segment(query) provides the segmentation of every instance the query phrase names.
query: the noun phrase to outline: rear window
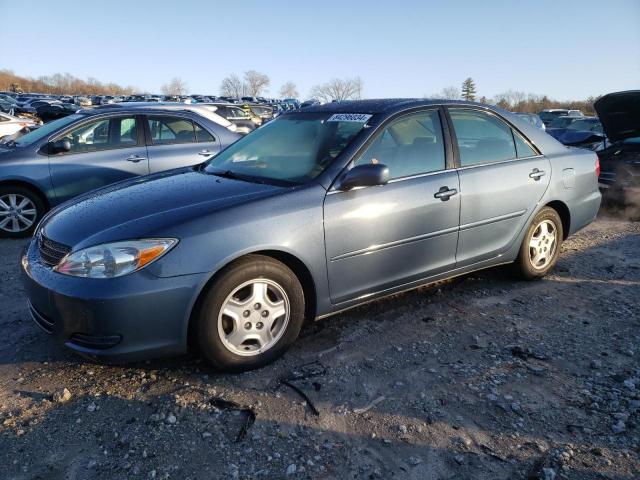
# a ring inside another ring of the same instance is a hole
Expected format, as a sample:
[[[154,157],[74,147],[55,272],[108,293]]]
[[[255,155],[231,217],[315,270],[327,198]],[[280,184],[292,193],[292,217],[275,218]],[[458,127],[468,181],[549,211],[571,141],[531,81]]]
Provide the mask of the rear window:
[[[149,130],[153,144],[195,143],[196,141],[194,126],[190,120],[179,117],[165,116],[150,116],[148,119]]]

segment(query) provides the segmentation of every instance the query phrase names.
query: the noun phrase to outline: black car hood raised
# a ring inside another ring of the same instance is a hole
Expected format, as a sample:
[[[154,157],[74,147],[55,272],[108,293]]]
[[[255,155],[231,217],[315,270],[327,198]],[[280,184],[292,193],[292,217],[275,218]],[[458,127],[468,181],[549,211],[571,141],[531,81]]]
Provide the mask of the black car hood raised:
[[[54,209],[44,221],[41,230],[46,237],[74,248],[90,246],[106,241],[123,240],[161,232],[168,225],[175,226],[210,213],[218,209],[246,201],[264,197],[282,191],[282,187],[248,182],[220,177],[202,172],[194,168],[187,168],[138,178],[118,183],[72,200]]]
[[[640,137],[640,90],[627,91],[608,94],[597,100],[594,104],[595,109],[603,126],[604,131],[610,141],[615,142],[629,138]]]

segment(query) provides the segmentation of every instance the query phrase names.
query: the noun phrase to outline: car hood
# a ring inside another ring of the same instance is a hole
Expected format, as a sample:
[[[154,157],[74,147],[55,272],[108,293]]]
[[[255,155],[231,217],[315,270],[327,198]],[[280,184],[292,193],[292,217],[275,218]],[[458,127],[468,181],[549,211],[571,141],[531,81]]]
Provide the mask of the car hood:
[[[175,231],[180,225],[222,208],[276,194],[286,188],[277,186],[253,183],[211,175],[194,168],[187,168],[124,181],[79,197],[57,207],[44,219],[40,232],[50,239],[71,247],[75,250],[105,242],[162,235],[169,225]]]
[[[594,104],[595,109],[602,124],[606,135],[611,142],[615,142],[629,138],[640,137],[640,90],[610,93],[597,100]]]

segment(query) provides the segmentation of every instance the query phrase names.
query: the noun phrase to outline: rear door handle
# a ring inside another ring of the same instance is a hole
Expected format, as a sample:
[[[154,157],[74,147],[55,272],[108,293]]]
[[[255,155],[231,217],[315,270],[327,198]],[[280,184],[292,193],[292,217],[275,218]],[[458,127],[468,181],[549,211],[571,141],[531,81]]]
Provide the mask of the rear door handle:
[[[458,193],[457,189],[451,189],[450,190],[448,186],[444,186],[440,188],[438,192],[434,194],[434,197],[439,199],[443,201],[448,201],[450,197],[454,196]]]
[[[529,175],[529,177],[537,181],[546,174],[546,172],[538,169],[539,168],[534,168],[532,172]]]
[[[137,155],[132,155],[127,158],[126,157],[126,161],[134,163],[137,163],[141,161],[146,160],[146,157],[144,157]]]
[[[205,156],[209,156],[213,154],[214,152],[205,149],[199,152],[198,151],[198,155]]]

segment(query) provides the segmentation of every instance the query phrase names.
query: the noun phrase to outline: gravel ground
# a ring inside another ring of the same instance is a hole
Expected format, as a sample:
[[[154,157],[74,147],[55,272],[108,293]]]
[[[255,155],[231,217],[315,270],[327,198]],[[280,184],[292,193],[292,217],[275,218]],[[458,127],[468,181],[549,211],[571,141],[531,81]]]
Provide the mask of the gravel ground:
[[[4,334],[0,343],[0,479],[206,479],[216,478],[419,479],[640,479],[640,223],[602,218],[564,244],[562,257],[553,274],[540,282],[514,282],[506,269],[494,269],[389,298],[307,326],[293,349],[274,365],[242,375],[221,375],[193,356],[122,366],[98,365],[79,358],[56,345],[29,320],[19,276],[19,256],[25,241],[0,241],[0,325]]]

